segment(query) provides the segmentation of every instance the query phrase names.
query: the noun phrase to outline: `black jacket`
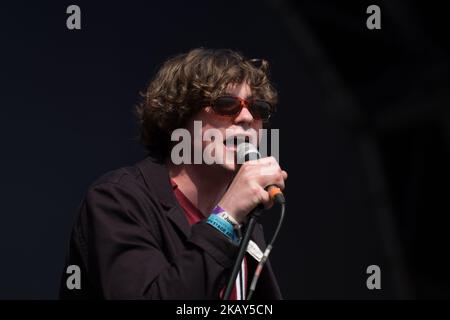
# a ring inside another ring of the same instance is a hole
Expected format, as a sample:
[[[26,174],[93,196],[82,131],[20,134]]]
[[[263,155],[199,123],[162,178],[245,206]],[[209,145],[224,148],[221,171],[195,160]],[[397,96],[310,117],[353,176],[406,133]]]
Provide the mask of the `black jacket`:
[[[68,299],[219,299],[219,290],[225,286],[239,248],[211,226],[202,222],[190,226],[174,195],[166,166],[156,158],[149,156],[135,165],[119,169],[104,175],[91,185],[80,206],[73,228],[65,266],[76,265],[81,269],[81,289],[68,289],[66,285],[67,274],[65,268],[61,280],[60,298]],[[254,295],[254,299],[281,299],[280,291],[269,262],[262,273]],[[265,246],[262,228],[258,223],[251,237],[263,251]],[[253,274],[257,262],[248,255],[249,282]]]

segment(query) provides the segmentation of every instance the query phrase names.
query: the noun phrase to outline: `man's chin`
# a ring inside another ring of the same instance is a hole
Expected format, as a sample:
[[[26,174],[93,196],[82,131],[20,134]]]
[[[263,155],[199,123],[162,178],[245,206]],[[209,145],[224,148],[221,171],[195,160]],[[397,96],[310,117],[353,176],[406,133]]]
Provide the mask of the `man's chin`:
[[[221,164],[217,164],[217,166],[219,166],[224,170],[229,171],[227,172],[233,173],[238,171],[238,167],[236,163],[233,161],[229,162],[226,162]]]

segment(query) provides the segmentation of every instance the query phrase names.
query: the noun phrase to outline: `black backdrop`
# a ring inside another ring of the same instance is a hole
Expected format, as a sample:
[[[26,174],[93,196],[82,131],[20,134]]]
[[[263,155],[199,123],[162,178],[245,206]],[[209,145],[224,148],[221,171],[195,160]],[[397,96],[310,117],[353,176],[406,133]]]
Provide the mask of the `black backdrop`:
[[[72,219],[87,187],[104,172],[139,161],[146,154],[136,141],[136,127],[132,112],[141,91],[159,66],[168,56],[201,46],[239,50],[248,57],[265,58],[271,62],[272,77],[280,95],[279,111],[271,127],[280,129],[280,164],[290,173],[286,191],[288,204],[286,221],[271,258],[285,298],[292,299],[372,299],[450,297],[450,284],[446,278],[448,231],[447,183],[449,158],[448,103],[448,43],[445,36],[444,10],[412,1],[402,2],[376,1],[382,11],[382,30],[366,29],[366,8],[371,2],[341,5],[328,1],[231,1],[130,1],[119,3],[85,1],[0,5],[2,152],[0,246],[0,299],[56,299]],[[71,4],[80,5],[82,15],[82,30],[70,31],[66,28],[66,8]],[[366,267],[372,264],[380,265],[382,273],[382,290],[366,289]],[[269,214],[262,219],[270,235],[277,218],[275,214]]]

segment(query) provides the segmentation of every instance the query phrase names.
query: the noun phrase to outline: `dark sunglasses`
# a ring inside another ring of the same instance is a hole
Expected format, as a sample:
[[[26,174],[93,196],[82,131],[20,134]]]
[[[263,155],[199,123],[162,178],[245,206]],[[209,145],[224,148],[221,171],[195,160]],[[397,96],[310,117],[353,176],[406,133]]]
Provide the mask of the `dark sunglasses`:
[[[255,99],[246,100],[239,97],[231,96],[222,96],[212,101],[211,106],[215,113],[220,115],[233,117],[238,115],[244,107],[248,108],[254,119],[268,121],[275,110],[273,106],[268,102],[263,100]]]

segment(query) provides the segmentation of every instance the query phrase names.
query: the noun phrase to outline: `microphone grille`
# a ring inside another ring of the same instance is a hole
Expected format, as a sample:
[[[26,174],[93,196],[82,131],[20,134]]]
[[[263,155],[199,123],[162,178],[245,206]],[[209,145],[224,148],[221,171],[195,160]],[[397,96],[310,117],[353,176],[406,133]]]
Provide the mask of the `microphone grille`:
[[[258,150],[253,144],[247,142],[243,142],[238,145],[237,150],[237,163],[240,164],[244,163],[244,162],[252,160],[256,160],[260,158],[260,154]]]

